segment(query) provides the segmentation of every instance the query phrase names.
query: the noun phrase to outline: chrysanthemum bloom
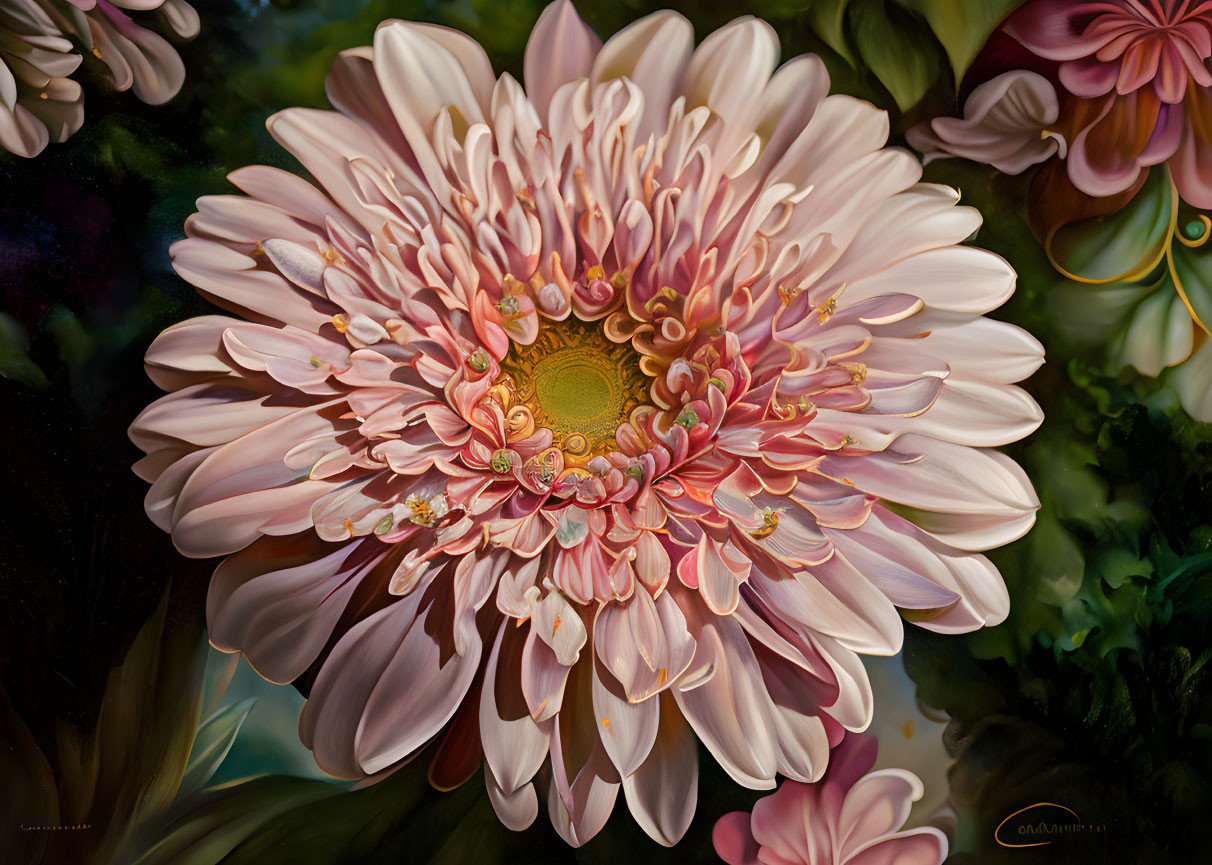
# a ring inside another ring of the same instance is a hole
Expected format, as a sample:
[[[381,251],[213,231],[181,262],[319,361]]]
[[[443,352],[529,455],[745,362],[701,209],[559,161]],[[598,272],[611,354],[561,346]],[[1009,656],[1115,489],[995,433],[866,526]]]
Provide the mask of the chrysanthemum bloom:
[[[184,0],[44,0],[12,0],[0,8],[0,146],[20,156],[31,157],[41,152],[49,141],[63,142],[78,130],[84,121],[82,88],[69,77],[83,61],[76,47],[80,45],[107,64],[118,90],[133,89],[138,98],[150,104],[162,104],[177,93],[184,79],[184,65],[173,47],[158,34],[138,24],[130,15],[155,11],[163,23],[180,38],[192,38],[199,30],[199,16]]]
[[[751,813],[733,812],[717,821],[712,837],[717,854],[730,865],[942,865],[949,846],[946,837],[938,828],[924,827],[900,831],[913,804],[924,792],[919,778],[909,772],[893,768],[869,773],[876,759],[877,743],[875,738],[849,735],[835,751],[824,777],[812,785],[786,780],[775,793],[758,801]]]
[[[1010,541],[1029,528],[1038,502],[1019,467],[989,447],[1022,437],[1040,422],[1038,407],[1013,385],[1041,363],[1041,346],[1019,329],[981,318],[1013,291],[1014,273],[997,255],[956,245],[980,224],[949,188],[917,185],[921,167],[908,152],[884,149],[888,118],[865,102],[828,94],[821,60],[803,56],[777,70],[778,38],[765,22],[741,18],[694,47],[690,23],[670,11],[648,16],[601,45],[566,1],[546,9],[527,46],[524,88],[508,74],[494,79],[485,51],[461,32],[391,20],[367,47],[341,53],[327,82],[337,112],[292,109],[270,118],[269,129],[324,188],[270,167],[243,168],[230,177],[248,196],[204,198],[172,253],[177,272],[239,318],[211,315],[170,327],[148,350],[149,374],[169,391],[133,423],[151,514],[188,557],[222,556],[207,603],[213,644],[243,654],[274,682],[314,675],[299,731],[323,768],[341,777],[387,772],[440,735],[430,772],[439,787],[462,782],[483,761],[489,793],[503,821],[520,829],[537,814],[536,772],[557,830],[579,845],[604,825],[621,785],[634,817],[659,842],[682,836],[696,805],[696,735],[740,784],[771,789],[776,773],[811,782],[826,768],[829,730],[862,729],[871,717],[870,690],[856,652],[894,654],[903,639],[899,610],[937,632],[969,631],[1005,616],[1008,596],[994,567],[974,551]]]
[[[1010,17],[1003,29],[1036,57],[1053,65],[1045,70],[1059,90],[1041,73],[1021,70],[1006,73],[977,88],[967,102],[964,121],[942,117],[915,131],[915,146],[931,154],[952,154],[987,162],[1013,174],[1068,148],[1067,169],[1072,183],[1087,195],[1105,197],[1131,190],[1149,166],[1167,163],[1182,198],[1198,208],[1212,208],[1212,69],[1212,5],[1192,0],[1034,0]]]

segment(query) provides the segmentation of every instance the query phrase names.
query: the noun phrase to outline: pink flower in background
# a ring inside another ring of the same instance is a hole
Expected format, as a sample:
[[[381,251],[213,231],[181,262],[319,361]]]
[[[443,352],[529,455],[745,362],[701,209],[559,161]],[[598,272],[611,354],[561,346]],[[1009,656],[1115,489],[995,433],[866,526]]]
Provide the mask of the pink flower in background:
[[[1038,502],[1022,470],[991,448],[1023,437],[1040,423],[1039,407],[1014,385],[1042,362],[1041,346],[1020,329],[982,317],[1011,295],[1015,274],[999,256],[959,244],[981,221],[949,188],[919,184],[920,165],[908,152],[886,148],[888,117],[865,102],[833,95],[819,58],[800,56],[778,68],[778,37],[763,21],[741,18],[695,45],[689,22],[671,11],[641,19],[602,45],[566,1],[545,10],[526,48],[525,85],[493,74],[486,53],[465,34],[430,25],[385,21],[371,46],[341,53],[327,81],[335,112],[291,109],[270,118],[270,131],[321,185],[260,165],[230,175],[246,195],[203,198],[172,253],[178,273],[235,316],[209,315],[172,326],[148,349],[148,374],[168,391],[132,424],[151,516],[189,557],[222,556],[207,600],[211,641],[279,683],[314,674],[299,732],[325,770],[342,777],[380,777],[437,739],[429,774],[440,788],[464,782],[481,762],[496,813],[514,829],[535,819],[541,787],[555,828],[578,845],[602,828],[621,790],[634,817],[655,840],[671,845],[685,833],[697,801],[697,738],[741,785],[771,790],[777,773],[806,783],[820,779],[839,734],[870,723],[872,694],[857,653],[894,654],[902,644],[902,609],[923,627],[954,634],[1001,621],[1009,601],[998,571],[977,551],[1009,542],[1030,528]]]
[[[140,15],[154,11],[165,26],[181,38],[192,38],[199,30],[198,14],[183,0],[71,0],[69,5],[46,0],[12,0],[0,8],[0,146],[20,156],[35,157],[50,141],[63,142],[78,130],[84,121],[83,96],[80,86],[69,77],[84,59],[77,51],[78,43],[107,65],[118,90],[132,89],[143,102],[160,105],[176,94],[183,83],[185,71],[179,55],[163,37],[133,21],[128,12]]]
[[[759,800],[751,812],[728,813],[717,822],[712,836],[717,854],[730,865],[932,865],[940,865],[948,854],[947,836],[933,826],[899,831],[909,815],[911,804],[922,796],[922,784],[914,774],[894,768],[869,773],[876,759],[877,743],[875,738],[849,735],[833,754],[825,777],[813,784],[785,780],[775,793]]]
[[[1145,167],[1167,161],[1183,199],[1200,208],[1212,207],[1212,105],[1208,91],[1212,76],[1207,63],[1212,55],[1212,4],[1195,0],[1110,0],[1101,3],[1078,0],[1033,0],[1007,22],[1007,32],[1040,57],[1059,62],[1059,83],[1072,95],[1091,102],[1073,128],[1068,167],[1073,184],[1090,195],[1105,196],[1129,189]]]
[[[910,142],[929,156],[954,155],[989,163],[1011,174],[1056,155],[1066,159],[1068,176],[1076,188],[1089,196],[1106,197],[1132,190],[1148,167],[1166,163],[1184,200],[1198,208],[1212,208],[1212,69],[1212,4],[1195,0],[1032,0],[1012,15],[1002,29],[1030,52],[1032,61],[1052,66],[1047,76],[1023,69],[1006,72],[975,88],[964,107],[964,119],[937,118],[910,131]]]

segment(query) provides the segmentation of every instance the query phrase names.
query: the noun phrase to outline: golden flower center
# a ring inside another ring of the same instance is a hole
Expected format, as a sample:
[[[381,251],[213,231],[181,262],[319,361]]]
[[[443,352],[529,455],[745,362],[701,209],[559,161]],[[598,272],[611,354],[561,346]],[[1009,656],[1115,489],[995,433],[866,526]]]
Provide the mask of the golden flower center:
[[[549,429],[553,434],[553,445],[574,461],[583,461],[615,449],[615,432],[635,408],[648,402],[651,379],[640,371],[639,357],[629,344],[614,343],[605,336],[600,325],[571,317],[560,323],[542,319],[537,337],[531,345],[513,344],[501,367],[512,380],[517,400],[531,412],[536,426]]]

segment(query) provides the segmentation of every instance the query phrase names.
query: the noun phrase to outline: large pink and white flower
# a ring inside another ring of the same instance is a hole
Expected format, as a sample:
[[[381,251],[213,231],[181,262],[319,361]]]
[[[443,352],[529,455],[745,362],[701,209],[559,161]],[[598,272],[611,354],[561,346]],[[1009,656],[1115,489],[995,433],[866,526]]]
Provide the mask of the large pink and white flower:
[[[982,318],[1012,293],[1015,274],[997,255],[959,245],[981,221],[949,188],[919,184],[920,164],[906,151],[886,148],[887,116],[863,101],[832,95],[821,60],[803,55],[777,68],[778,37],[763,21],[741,18],[695,45],[690,23],[671,11],[644,17],[602,45],[566,1],[545,10],[526,49],[525,84],[494,74],[482,48],[459,31],[389,20],[368,47],[342,52],[327,81],[334,111],[284,110],[268,128],[321,185],[260,165],[230,175],[246,195],[203,198],[172,253],[178,273],[235,316],[209,315],[172,326],[148,349],[148,374],[168,391],[132,424],[150,514],[188,557],[225,556],[211,584],[207,615],[214,646],[243,654],[269,680],[311,682],[299,732],[324,770],[348,778],[385,774],[437,738],[430,777],[438,787],[462,783],[481,763],[496,812],[514,829],[535,819],[540,786],[557,830],[580,845],[603,826],[621,788],[633,815],[655,840],[674,844],[696,808],[698,738],[740,784],[769,790],[778,772],[805,783],[820,778],[841,729],[862,730],[872,718],[871,691],[857,653],[895,654],[902,641],[901,613],[936,632],[967,632],[1005,617],[1008,594],[995,568],[976,551],[1012,541],[1030,527],[1038,501],[1021,469],[991,448],[1025,436],[1041,421],[1037,405],[1013,384],[1040,365],[1041,346],[1019,328]]]
[[[942,865],[949,847],[946,837],[938,828],[926,826],[903,830],[912,805],[924,794],[921,781],[910,772],[893,768],[870,772],[876,760],[877,741],[871,737],[849,735],[836,749],[824,778],[812,785],[786,780],[775,793],[759,800],[751,813],[733,812],[718,820],[712,835],[717,854],[729,865],[929,865]]]
[[[173,46],[158,34],[130,17],[155,11],[166,29],[183,38],[192,38],[199,30],[199,16],[184,0],[12,0],[0,7],[0,146],[25,158],[38,155],[50,141],[63,142],[77,131],[84,121],[83,94],[80,85],[70,78],[82,61],[77,44],[107,64],[117,90],[133,89],[137,97],[150,104],[161,104],[176,94],[184,81],[185,67]]]

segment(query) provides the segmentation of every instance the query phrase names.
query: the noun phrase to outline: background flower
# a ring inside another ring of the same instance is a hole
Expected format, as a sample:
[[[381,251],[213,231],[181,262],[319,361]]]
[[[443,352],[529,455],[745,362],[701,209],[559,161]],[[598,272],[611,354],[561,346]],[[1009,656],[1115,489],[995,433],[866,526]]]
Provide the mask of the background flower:
[[[1212,136],[1205,130],[1212,54],[1212,15],[1204,5],[1173,0],[1095,3],[1035,0],[1013,13],[988,44],[977,80],[995,70],[1012,68],[976,85],[966,100],[963,118],[937,117],[908,129],[907,140],[927,157],[956,156],[983,162],[1012,175],[1047,161],[1033,176],[1027,205],[1030,223],[1052,265],[1067,279],[1053,294],[1062,329],[1081,342],[1104,344],[1107,361],[1117,369],[1128,364],[1146,376],[1164,375],[1194,418],[1212,421],[1212,401],[1208,400],[1212,355],[1208,342],[1212,281],[1206,274],[1207,217],[1197,210],[1212,206],[1212,190],[1202,170]]]
[[[1068,151],[1065,138],[1052,130],[1059,118],[1059,107],[1054,87],[1045,77],[1028,70],[1015,70],[978,85],[964,104],[964,118],[938,117],[913,127],[906,132],[907,143],[923,154],[926,164],[936,158],[954,156],[988,164],[1007,174],[1017,174],[1054,156],[1065,157]]]
[[[84,121],[82,87],[70,77],[83,60],[79,47],[106,63],[118,91],[132,89],[141,100],[151,104],[161,104],[176,95],[185,77],[184,65],[174,49],[162,36],[138,24],[129,14],[153,12],[179,38],[192,38],[199,32],[199,16],[184,0],[47,0],[13,0],[0,9],[0,146],[20,156],[35,157],[50,141],[63,142],[77,131]]]
[[[891,768],[869,773],[876,759],[877,743],[874,738],[850,735],[836,748],[825,776],[813,785],[785,780],[775,793],[758,801],[751,814],[736,811],[721,818],[712,834],[717,853],[730,865],[752,865],[775,862],[785,865],[874,865],[894,862],[898,865],[940,865],[947,856],[948,842],[942,832],[930,826],[901,831],[912,805],[924,792],[915,774]]]
[[[1212,14],[1204,5],[1183,0],[1112,0],[1103,4],[1078,0],[1033,0],[1011,15],[1001,29],[1030,53],[1000,51],[1000,63],[1018,66],[977,86],[966,100],[963,119],[936,118],[912,130],[909,141],[932,155],[948,154],[986,162],[1012,174],[1057,155],[1065,161],[1070,180],[1082,193],[1101,198],[1135,190],[1150,166],[1167,164],[1183,199],[1198,208],[1212,207],[1212,183],[1203,167],[1212,150],[1208,88],[1212,83]]]
[[[1204,4],[1182,0],[1117,0],[1094,4],[1073,0],[1034,0],[1015,13],[1005,25],[1006,31],[1039,57],[1058,62],[1058,82],[1077,99],[1064,112],[1071,133],[1068,169],[1075,186],[1090,195],[1105,196],[1128,190],[1146,167],[1167,161],[1182,197],[1196,207],[1212,207],[1212,178],[1206,178],[1203,166],[1212,156],[1208,87],[1212,84],[1208,61],[1212,56],[1212,12]]]
[[[508,826],[526,827],[537,813],[536,773],[556,829],[580,845],[604,825],[621,787],[640,826],[666,845],[681,837],[695,809],[698,737],[738,783],[769,790],[777,772],[809,783],[822,775],[831,741],[871,721],[871,691],[856,653],[895,654],[903,637],[898,608],[933,631],[966,632],[1006,616],[1006,587],[979,550],[1014,540],[1031,526],[1037,501],[1021,469],[989,448],[1027,435],[1041,420],[1036,405],[1012,384],[1041,363],[1040,345],[1019,329],[982,318],[1013,291],[1014,274],[1000,257],[958,245],[980,222],[950,189],[916,184],[921,168],[907,152],[883,149],[888,119],[865,102],[827,95],[828,79],[817,57],[798,57],[774,73],[779,46],[771,27],[742,18],[693,47],[690,24],[672,12],[643,18],[602,46],[568,3],[552,4],[527,47],[525,91],[508,75],[495,80],[483,50],[460,32],[394,21],[380,26],[373,47],[343,52],[327,82],[339,113],[289,109],[268,126],[326,190],[275,169],[252,166],[231,175],[249,197],[204,198],[172,255],[178,273],[243,319],[207,315],[168,329],[147,352],[149,374],[171,392],[132,424],[151,515],[188,557],[231,556],[217,568],[207,607],[212,641],[275,681],[310,680],[299,731],[324,770],[341,777],[380,776],[439,736],[429,775],[439,788],[462,783],[482,760],[490,798]]]

